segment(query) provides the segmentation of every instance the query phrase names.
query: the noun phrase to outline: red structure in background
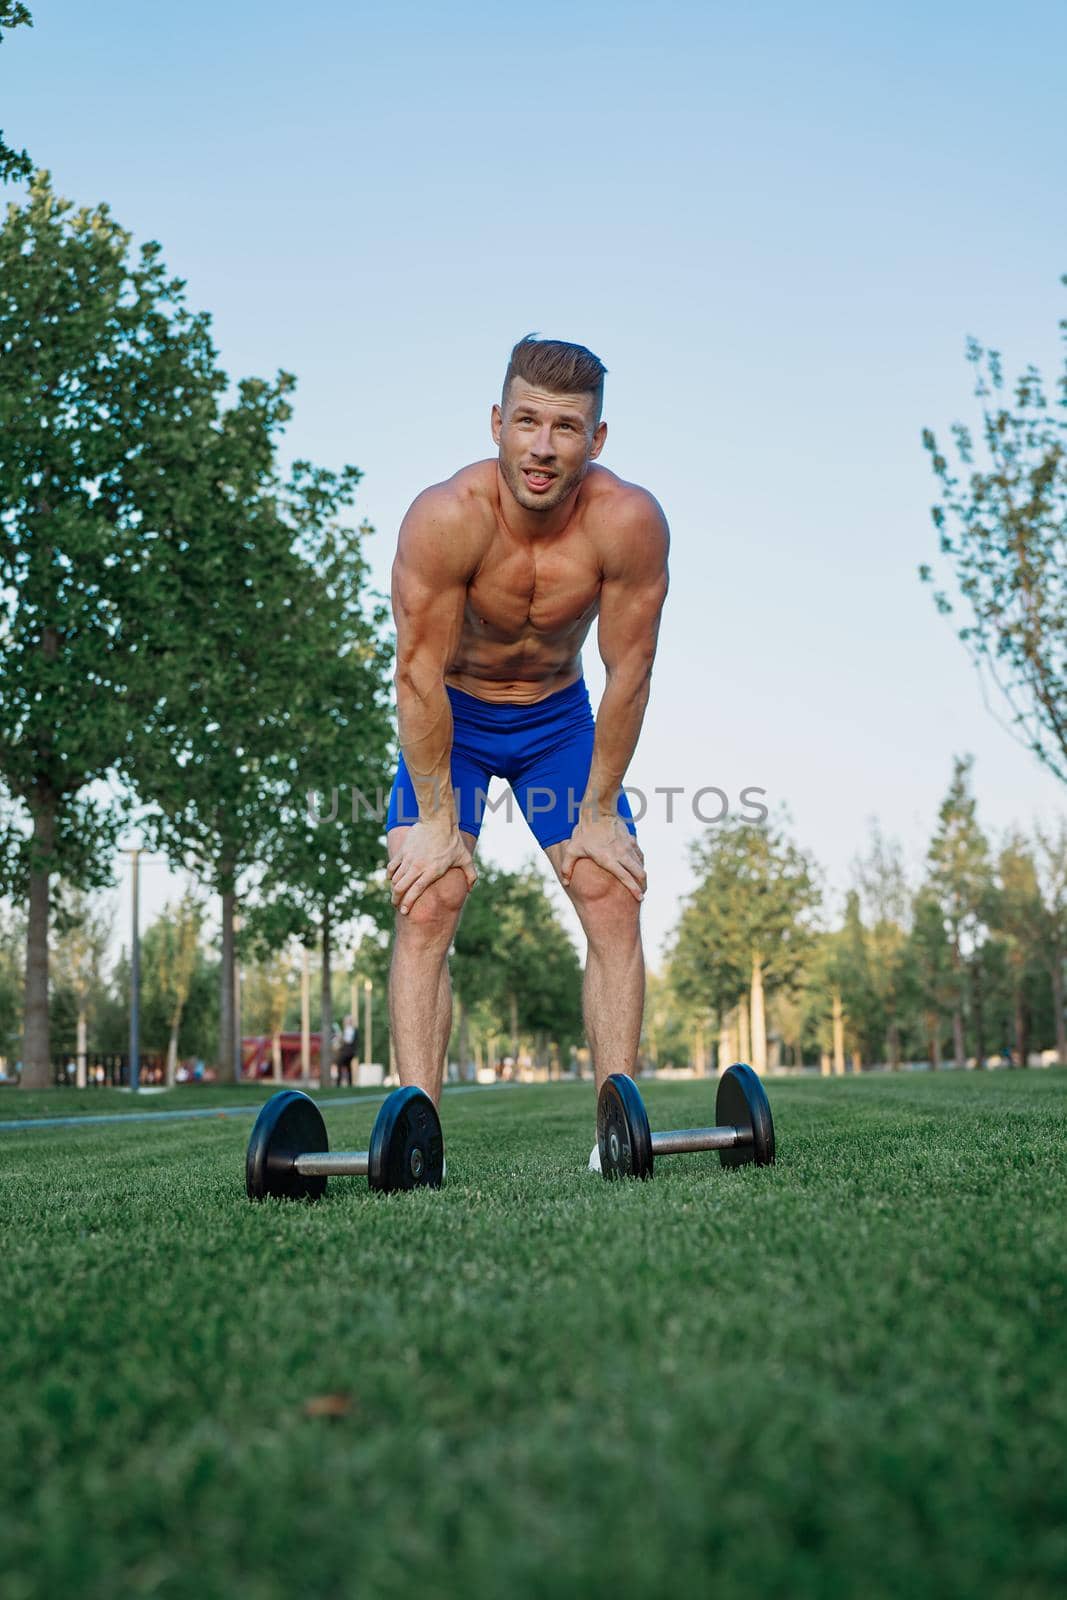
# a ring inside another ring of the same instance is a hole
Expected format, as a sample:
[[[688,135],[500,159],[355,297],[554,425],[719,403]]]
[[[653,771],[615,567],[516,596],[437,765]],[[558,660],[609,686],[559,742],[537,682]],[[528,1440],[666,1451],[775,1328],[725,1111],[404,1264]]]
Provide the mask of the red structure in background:
[[[272,1077],[273,1071],[272,1037],[268,1036],[242,1036],[241,1045],[241,1079],[255,1080]],[[301,1036],[299,1032],[286,1032],[279,1035],[283,1079],[300,1081],[301,1076]],[[320,1033],[310,1033],[310,1072],[314,1077],[319,1077]]]

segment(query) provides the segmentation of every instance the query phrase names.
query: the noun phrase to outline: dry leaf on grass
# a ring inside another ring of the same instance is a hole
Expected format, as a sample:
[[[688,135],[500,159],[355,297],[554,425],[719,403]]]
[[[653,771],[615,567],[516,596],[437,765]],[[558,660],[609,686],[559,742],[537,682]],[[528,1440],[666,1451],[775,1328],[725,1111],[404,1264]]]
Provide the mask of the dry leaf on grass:
[[[305,1401],[303,1409],[305,1417],[340,1417],[350,1414],[353,1408],[353,1397],[348,1392],[334,1392],[310,1397]]]

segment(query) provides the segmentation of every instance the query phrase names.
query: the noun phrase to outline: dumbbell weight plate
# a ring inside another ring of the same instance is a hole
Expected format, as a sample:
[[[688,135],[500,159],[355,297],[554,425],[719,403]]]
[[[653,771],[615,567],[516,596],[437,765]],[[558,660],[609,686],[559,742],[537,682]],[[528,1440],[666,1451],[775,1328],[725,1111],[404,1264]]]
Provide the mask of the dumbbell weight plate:
[[[773,1125],[769,1103],[760,1078],[750,1066],[744,1063],[736,1063],[728,1068],[719,1081],[716,1099],[716,1123],[752,1129],[752,1143],[719,1150],[723,1167],[733,1167],[753,1162],[758,1165],[774,1164],[775,1144]]]
[[[649,1178],[653,1172],[653,1159],[650,1128],[640,1093],[632,1079],[622,1074],[612,1074],[606,1080],[598,1098],[597,1117],[597,1135],[602,1174],[607,1179],[622,1177]]]
[[[420,1088],[409,1086],[392,1092],[381,1107],[375,1122],[370,1141],[368,1175],[370,1188],[379,1191],[411,1189],[421,1186],[440,1187],[443,1178],[444,1146],[439,1116],[432,1100]]]
[[[319,1199],[325,1190],[327,1178],[299,1175],[293,1165],[296,1155],[328,1151],[329,1146],[325,1123],[317,1105],[309,1096],[297,1090],[283,1090],[273,1095],[262,1107],[257,1117],[248,1146],[246,1161],[246,1187],[249,1198],[259,1200],[272,1196],[288,1199]]]

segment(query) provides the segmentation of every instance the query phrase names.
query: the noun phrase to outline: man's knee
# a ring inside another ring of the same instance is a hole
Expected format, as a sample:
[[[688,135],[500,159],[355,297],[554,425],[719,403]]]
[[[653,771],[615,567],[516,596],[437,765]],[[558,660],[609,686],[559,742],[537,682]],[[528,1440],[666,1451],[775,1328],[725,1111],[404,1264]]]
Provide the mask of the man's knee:
[[[587,936],[591,939],[636,928],[639,920],[639,902],[615,875],[588,858],[581,858],[575,864],[572,872],[569,892]]]
[[[452,867],[439,879],[425,889],[418,897],[406,915],[397,915],[398,926],[406,925],[419,930],[424,937],[432,938],[436,936],[449,939],[456,926],[468,893],[466,878],[461,868]]]

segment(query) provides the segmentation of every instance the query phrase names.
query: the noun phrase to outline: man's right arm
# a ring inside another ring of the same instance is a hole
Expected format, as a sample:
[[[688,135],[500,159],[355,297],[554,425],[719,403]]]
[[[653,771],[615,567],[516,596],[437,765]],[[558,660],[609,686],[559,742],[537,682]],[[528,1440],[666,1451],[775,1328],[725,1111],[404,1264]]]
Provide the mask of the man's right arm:
[[[414,501],[401,526],[392,576],[392,603],[397,635],[396,688],[400,747],[415,790],[420,822],[434,821],[458,827],[451,782],[452,713],[443,678],[455,656],[462,630],[468,584],[477,566],[478,554],[455,493],[445,484],[427,490]]]

